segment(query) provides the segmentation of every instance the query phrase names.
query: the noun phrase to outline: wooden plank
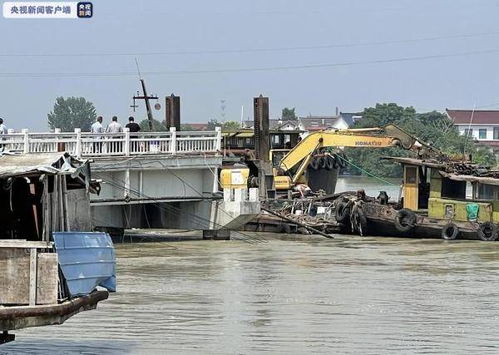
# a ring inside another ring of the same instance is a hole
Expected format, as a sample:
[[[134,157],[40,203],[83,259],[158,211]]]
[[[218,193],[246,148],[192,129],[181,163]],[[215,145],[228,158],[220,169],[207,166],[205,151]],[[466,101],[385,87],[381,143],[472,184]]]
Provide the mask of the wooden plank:
[[[59,211],[59,216],[60,220],[59,225],[59,230],[56,231],[65,231],[65,216],[64,199],[62,187],[63,185],[63,176],[59,176],[55,175],[58,177],[58,183],[57,187],[58,197],[59,207],[58,205]]]
[[[15,249],[1,248],[0,251],[0,285],[2,285],[0,296],[0,304],[28,304],[29,300],[29,280],[30,258],[25,249],[13,248]]]
[[[50,219],[49,204],[50,198],[48,192],[48,179],[46,175],[43,180],[43,194],[42,198],[43,204],[42,203],[43,213],[43,233],[42,240],[47,241],[49,241],[50,231]]]
[[[51,232],[57,231],[61,231],[60,230],[58,226],[59,224],[58,205],[59,207],[58,196],[58,176],[56,175],[54,176],[53,177],[53,192],[51,193],[52,201],[52,228]]]
[[[32,306],[36,305],[37,287],[37,249],[33,248],[31,249],[30,250],[30,259],[29,282],[29,305]]]
[[[56,304],[58,297],[58,258],[56,253],[39,253],[38,256],[37,288],[37,304]]]
[[[67,182],[66,175],[62,175],[62,185],[63,203],[63,209],[64,223],[65,231],[70,231],[70,227],[68,213],[68,201]]]
[[[39,249],[52,249],[53,247],[53,242],[37,241],[15,240],[0,240],[0,248],[13,248],[32,249],[30,248]]]

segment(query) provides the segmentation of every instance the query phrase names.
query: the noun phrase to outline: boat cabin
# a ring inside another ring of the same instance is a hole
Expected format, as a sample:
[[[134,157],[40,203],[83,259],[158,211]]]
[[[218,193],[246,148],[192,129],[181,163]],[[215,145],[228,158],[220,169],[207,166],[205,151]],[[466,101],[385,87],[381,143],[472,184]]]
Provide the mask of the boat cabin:
[[[64,153],[45,153],[41,154],[5,155],[0,156],[0,229],[0,239],[22,239],[30,241],[50,241],[51,232],[77,230],[92,231],[89,192],[97,192],[99,185],[94,183],[90,179],[90,168],[88,162],[82,162]]]
[[[403,196],[403,207],[415,211],[426,212],[429,218],[444,219],[464,222],[476,218],[470,218],[470,205],[477,211],[477,220],[481,222],[489,221],[494,222],[499,221],[499,171],[496,178],[492,171],[485,172],[481,171],[471,164],[461,164],[445,163],[408,158],[387,158],[401,164],[403,168],[403,182],[402,186]]]

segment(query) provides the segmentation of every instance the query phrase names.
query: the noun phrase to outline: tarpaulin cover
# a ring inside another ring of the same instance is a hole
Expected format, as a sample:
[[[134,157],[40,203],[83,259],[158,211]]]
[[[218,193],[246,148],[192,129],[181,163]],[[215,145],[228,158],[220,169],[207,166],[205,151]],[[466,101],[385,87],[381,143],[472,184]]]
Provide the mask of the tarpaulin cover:
[[[98,286],[104,287],[111,292],[116,292],[116,271],[115,250],[110,236],[106,233],[82,232],[54,232],[53,237],[60,267],[66,281],[71,297],[86,295],[92,292]]]
[[[476,221],[478,218],[479,209],[479,205],[476,203],[469,203],[466,205],[467,219],[470,221]]]

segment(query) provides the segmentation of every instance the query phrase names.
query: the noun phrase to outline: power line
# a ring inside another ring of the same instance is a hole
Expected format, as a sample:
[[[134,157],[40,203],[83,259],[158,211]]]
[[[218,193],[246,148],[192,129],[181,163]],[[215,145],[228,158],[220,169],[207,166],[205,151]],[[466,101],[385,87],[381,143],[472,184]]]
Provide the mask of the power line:
[[[269,71],[280,71],[300,69],[314,69],[376,64],[381,64],[427,60],[485,54],[498,53],[499,49],[495,48],[493,49],[481,50],[431,55],[372,60],[339,62],[335,63],[323,63],[298,65],[280,66],[241,68],[211,69],[197,70],[161,71],[151,71],[141,73],[148,75],[182,75],[201,74],[224,73],[250,72]],[[72,73],[62,72],[47,72],[43,73],[37,72],[0,72],[0,77],[7,78],[43,78],[52,77],[63,78],[86,77],[117,77],[134,76],[137,74],[133,72],[76,72]]]
[[[322,45],[306,46],[281,47],[269,48],[253,48],[202,50],[168,51],[146,52],[121,52],[113,53],[107,52],[87,53],[89,52],[75,53],[9,53],[0,54],[0,57],[97,57],[108,56],[112,57],[127,56],[145,56],[168,55],[189,55],[212,54],[254,53],[263,52],[279,52],[324,49],[343,48],[349,48],[375,46],[433,41],[490,36],[499,35],[499,31],[493,32],[486,32],[441,36],[425,37],[410,39],[393,40],[353,43],[326,44]]]

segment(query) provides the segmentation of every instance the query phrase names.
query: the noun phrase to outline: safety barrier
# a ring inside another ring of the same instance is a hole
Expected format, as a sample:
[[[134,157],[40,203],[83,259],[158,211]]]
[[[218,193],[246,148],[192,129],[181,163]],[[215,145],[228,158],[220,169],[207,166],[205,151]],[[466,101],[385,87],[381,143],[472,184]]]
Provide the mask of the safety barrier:
[[[76,129],[72,132],[61,132],[58,128],[52,133],[31,133],[24,128],[19,134],[9,130],[8,134],[0,136],[0,149],[21,153],[32,153],[67,152],[78,157],[127,156],[154,154],[189,154],[220,153],[222,136],[220,127],[216,127],[215,131],[177,131],[173,128],[165,132],[130,132],[126,127],[123,133],[104,133],[100,134],[81,132],[81,129]]]

